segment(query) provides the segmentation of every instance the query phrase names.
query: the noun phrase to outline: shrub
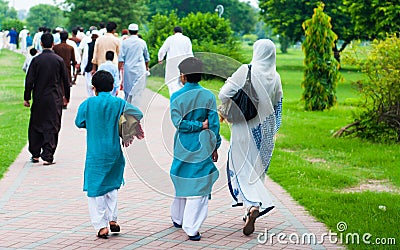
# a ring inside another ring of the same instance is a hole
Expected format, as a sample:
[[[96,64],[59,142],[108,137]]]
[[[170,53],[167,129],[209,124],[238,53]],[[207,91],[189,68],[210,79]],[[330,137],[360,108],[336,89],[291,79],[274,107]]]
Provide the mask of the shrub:
[[[400,37],[392,36],[383,41],[375,40],[372,45],[372,49],[368,50],[368,54],[356,55],[363,60],[357,61],[362,71],[366,74],[367,78],[354,83],[361,95],[362,99],[361,109],[354,115],[355,121],[353,124],[354,130],[341,131],[348,134],[354,133],[359,137],[368,139],[377,142],[399,142],[400,140],[400,41]]]
[[[219,18],[217,14],[205,13],[192,13],[180,20],[174,11],[167,16],[158,14],[154,16],[148,26],[149,28],[144,38],[149,46],[149,49],[151,58],[150,65],[152,66],[156,64],[158,51],[167,37],[173,34],[173,28],[178,25],[183,28],[183,33],[191,39],[194,52],[208,52],[220,54],[234,58],[237,60],[241,60],[242,58],[238,51],[240,44],[237,38],[233,36],[233,31],[231,30],[229,21],[223,18]]]

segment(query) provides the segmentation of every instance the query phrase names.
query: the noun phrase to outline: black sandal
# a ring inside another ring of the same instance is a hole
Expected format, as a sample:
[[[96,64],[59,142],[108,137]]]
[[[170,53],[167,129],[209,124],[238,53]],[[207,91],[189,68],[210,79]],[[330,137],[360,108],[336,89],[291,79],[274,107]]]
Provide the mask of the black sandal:
[[[112,223],[114,224],[110,224],[110,229],[112,233],[119,233],[120,231],[120,227],[118,223],[117,225],[117,222]]]
[[[38,163],[39,162],[39,158],[37,158],[31,157],[30,161],[33,163]]]
[[[100,234],[100,233],[103,229],[107,229],[107,227],[103,227],[105,228],[102,228],[98,231],[97,236],[98,238],[107,239],[108,239],[108,232],[104,234]]]

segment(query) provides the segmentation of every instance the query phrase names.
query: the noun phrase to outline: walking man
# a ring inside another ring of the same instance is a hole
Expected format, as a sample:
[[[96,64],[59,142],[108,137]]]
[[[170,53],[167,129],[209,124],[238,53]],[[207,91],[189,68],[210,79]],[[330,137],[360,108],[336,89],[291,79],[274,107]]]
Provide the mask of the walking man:
[[[72,84],[72,74],[71,67],[73,67],[76,65],[75,52],[73,47],[67,44],[68,35],[68,31],[61,31],[60,34],[61,43],[53,47],[54,52],[58,55],[63,58],[66,68],[68,72],[68,83],[70,87]]]
[[[193,57],[192,46],[190,39],[182,34],[183,31],[181,27],[177,26],[174,29],[174,35],[168,37],[162,46],[159,50],[158,55],[158,60],[161,65],[166,54],[167,55],[166,64],[165,79],[165,83],[169,89],[170,96],[182,87],[181,81],[180,83],[178,66],[181,61],[188,57]]]
[[[113,51],[115,55],[119,55],[120,49],[120,41],[117,37],[113,36],[116,31],[117,26],[115,22],[110,22],[106,24],[107,33],[104,35],[99,37],[96,42],[95,44],[92,62],[93,65],[92,70],[92,76],[96,71],[98,66],[105,62],[106,62],[105,55],[107,51]],[[118,60],[116,56],[113,61],[115,65],[118,65]]]
[[[54,155],[58,141],[58,134],[61,127],[62,107],[69,102],[70,94],[70,87],[68,83],[68,74],[63,59],[54,53],[52,49],[53,43],[53,36],[49,33],[44,33],[41,38],[41,44],[44,49],[41,54],[32,59],[25,81],[24,102],[24,107],[30,107],[31,93],[33,100],[28,131],[29,151],[32,155],[31,161],[35,163],[39,162],[39,156],[43,159],[45,165],[50,165],[54,163]]]
[[[142,39],[137,36],[138,32],[138,25],[133,23],[129,25],[128,29],[130,37],[122,41],[121,50],[119,56],[119,69],[122,70],[123,68],[123,88],[126,100],[130,103],[132,102],[130,96],[132,96],[131,91],[133,87],[141,81],[146,81],[146,75],[149,68],[148,64],[150,59],[146,42]]]

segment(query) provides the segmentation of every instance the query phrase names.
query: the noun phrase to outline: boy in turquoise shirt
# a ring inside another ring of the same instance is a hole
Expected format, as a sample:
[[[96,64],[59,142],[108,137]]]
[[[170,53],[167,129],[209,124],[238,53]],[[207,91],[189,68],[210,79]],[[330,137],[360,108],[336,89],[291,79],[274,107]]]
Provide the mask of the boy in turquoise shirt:
[[[105,70],[100,70],[93,75],[92,82],[96,96],[90,97],[83,102],[79,107],[75,122],[77,128],[86,128],[87,132],[87,146],[86,159],[84,173],[84,181],[83,190],[87,192],[91,220],[99,238],[106,238],[109,232],[108,225],[110,228],[111,232],[120,232],[120,227],[117,223],[117,191],[120,187],[123,181],[123,176],[125,164],[125,160],[121,148],[121,143],[118,128],[118,122],[123,112],[126,114],[132,115],[139,121],[144,116],[138,108],[133,106],[122,99],[111,95],[114,80],[111,74]]]

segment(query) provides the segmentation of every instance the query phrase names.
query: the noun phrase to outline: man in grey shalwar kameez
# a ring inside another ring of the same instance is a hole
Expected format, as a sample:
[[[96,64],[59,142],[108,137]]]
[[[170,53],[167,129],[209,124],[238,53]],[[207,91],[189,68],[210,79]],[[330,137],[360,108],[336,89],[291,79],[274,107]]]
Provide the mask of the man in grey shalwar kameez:
[[[125,96],[125,101],[132,102],[129,97],[131,93],[132,88],[141,80],[145,81],[146,79],[147,72],[149,69],[148,64],[149,60],[150,60],[146,42],[142,39],[137,36],[138,30],[138,24],[130,24],[128,28],[130,35],[130,37],[122,41],[121,49],[119,55],[119,70],[123,69],[123,88]]]

